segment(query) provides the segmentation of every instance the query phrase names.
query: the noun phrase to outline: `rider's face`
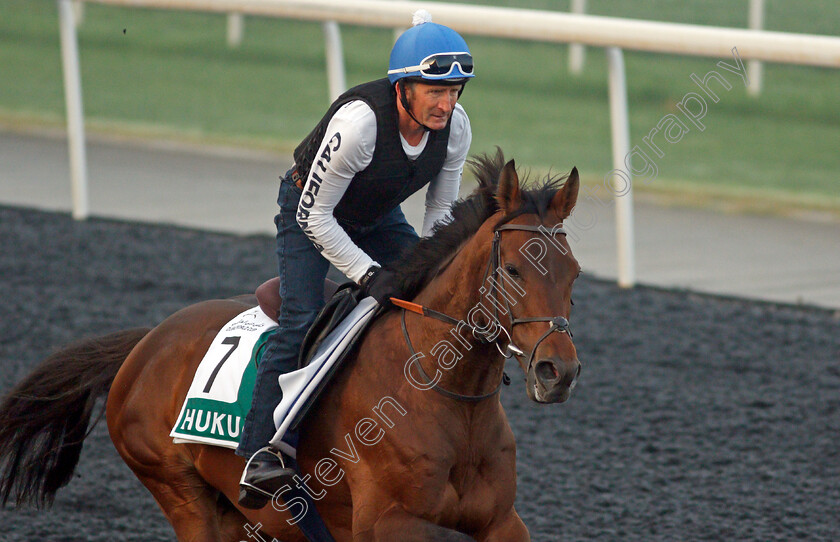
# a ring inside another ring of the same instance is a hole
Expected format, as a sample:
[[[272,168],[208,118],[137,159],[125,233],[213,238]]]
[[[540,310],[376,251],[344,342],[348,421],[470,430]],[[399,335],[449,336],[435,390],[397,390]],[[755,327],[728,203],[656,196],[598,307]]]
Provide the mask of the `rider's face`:
[[[448,86],[431,85],[418,82],[407,89],[407,96],[413,114],[417,120],[432,130],[439,130],[445,128],[451,116],[458,99],[462,85]]]

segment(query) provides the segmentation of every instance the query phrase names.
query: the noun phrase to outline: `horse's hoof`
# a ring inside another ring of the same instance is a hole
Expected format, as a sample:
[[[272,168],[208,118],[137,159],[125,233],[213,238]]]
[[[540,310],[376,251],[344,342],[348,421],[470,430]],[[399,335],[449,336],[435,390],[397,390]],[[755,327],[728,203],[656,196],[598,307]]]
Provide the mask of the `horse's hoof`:
[[[257,510],[266,506],[270,500],[267,496],[240,486],[238,501],[239,505],[244,508]]]

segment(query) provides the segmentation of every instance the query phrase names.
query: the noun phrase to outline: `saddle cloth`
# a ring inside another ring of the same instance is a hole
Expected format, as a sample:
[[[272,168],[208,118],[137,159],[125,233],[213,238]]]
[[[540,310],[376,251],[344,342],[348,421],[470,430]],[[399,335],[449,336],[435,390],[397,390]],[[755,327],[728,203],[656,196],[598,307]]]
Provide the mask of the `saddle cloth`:
[[[176,443],[185,442],[195,442],[232,448],[237,447],[246,415],[250,409],[253,390],[256,377],[256,361],[270,333],[278,327],[276,322],[267,317],[258,306],[239,314],[220,330],[198,367],[175,425],[170,434]]]
[[[277,323],[266,315],[258,306],[243,312],[232,320],[219,332],[199,365],[176,423],[170,434],[175,443],[195,442],[236,449],[244,421],[250,408],[258,361],[270,333],[276,332]],[[361,300],[333,330],[320,340],[308,364],[303,368],[278,377],[282,400],[273,413],[277,434],[274,439],[279,441],[289,428],[297,425],[315,401],[325,385],[373,317],[379,305],[373,298],[368,297]]]

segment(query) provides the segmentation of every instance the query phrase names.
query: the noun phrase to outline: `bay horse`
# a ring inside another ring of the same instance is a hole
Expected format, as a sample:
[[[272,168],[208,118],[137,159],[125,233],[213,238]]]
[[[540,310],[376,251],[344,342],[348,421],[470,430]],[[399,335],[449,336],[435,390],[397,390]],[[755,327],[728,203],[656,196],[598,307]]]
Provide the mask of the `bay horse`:
[[[396,267],[411,310],[391,309],[375,320],[301,427],[298,458],[306,487],[336,541],[458,541],[513,542],[530,540],[529,532],[514,508],[516,489],[515,440],[498,396],[506,355],[516,356],[526,376],[526,393],[537,403],[565,402],[581,370],[568,325],[572,286],[580,270],[561,228],[576,203],[579,182],[576,168],[565,178],[549,178],[534,188],[521,187],[513,160],[505,164],[501,150],[472,162],[480,185],[473,195],[453,205],[452,218],[412,249]],[[51,503],[57,490],[71,480],[98,396],[108,395],[105,413],[110,436],[121,457],[155,498],[180,541],[306,540],[292,518],[300,511],[274,503],[258,511],[237,505],[238,483],[245,462],[230,449],[199,444],[175,444],[169,436],[198,364],[216,334],[229,320],[254,304],[252,299],[202,301],[177,312],[152,329],[133,329],[81,341],[50,356],[6,396],[0,408],[0,499],[45,506]]]

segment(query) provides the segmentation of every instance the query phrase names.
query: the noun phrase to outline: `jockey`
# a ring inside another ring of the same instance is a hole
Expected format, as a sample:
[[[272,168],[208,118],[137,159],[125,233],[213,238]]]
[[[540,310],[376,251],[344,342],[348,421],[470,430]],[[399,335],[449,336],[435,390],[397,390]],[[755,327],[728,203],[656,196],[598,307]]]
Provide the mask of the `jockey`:
[[[471,127],[465,111],[457,102],[468,79],[474,77],[472,57],[464,39],[452,29],[432,22],[429,13],[421,10],[414,14],[414,26],[400,35],[390,54],[388,77],[362,84],[344,93],[329,108],[322,120],[294,151],[295,164],[282,179],[278,199],[280,210],[276,217],[281,304],[278,332],[272,335],[258,368],[251,409],[246,418],[237,454],[250,459],[240,482],[240,505],[253,508],[263,507],[275,492],[291,480],[294,471],[284,466],[282,453],[293,454],[297,435],[287,433],[281,450],[268,444],[276,432],[272,414],[281,398],[277,393],[278,376],[297,369],[298,355],[305,335],[323,305],[323,283],[331,263],[383,306],[399,294],[392,272],[383,268],[420,239],[398,205],[428,183],[422,232],[427,237],[435,223],[447,217],[452,203],[457,199],[463,168],[471,141]]]

